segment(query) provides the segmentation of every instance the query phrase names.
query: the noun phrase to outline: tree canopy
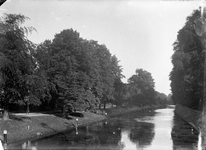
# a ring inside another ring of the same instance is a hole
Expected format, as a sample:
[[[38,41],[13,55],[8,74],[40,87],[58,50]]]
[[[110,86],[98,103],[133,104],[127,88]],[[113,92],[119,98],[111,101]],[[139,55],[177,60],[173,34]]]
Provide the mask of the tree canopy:
[[[199,109],[199,107],[203,98],[203,80],[204,72],[203,74],[204,58],[202,37],[199,36],[197,31],[196,30],[197,25],[197,21],[200,17],[200,12],[199,10],[195,10],[192,14],[192,15],[188,17],[184,26],[178,33],[177,38],[173,45],[174,49],[174,53],[172,56],[172,60],[173,68],[170,74],[171,85],[172,91],[172,98],[175,104],[181,104],[189,107],[195,109]]]
[[[72,106],[75,109],[79,107],[87,109],[93,108],[97,106],[100,102],[105,103],[113,99],[114,89],[114,83],[116,78],[122,78],[122,73],[121,75],[122,70],[118,63],[118,59],[109,52],[105,45],[100,45],[95,41],[89,41],[84,39],[80,37],[78,32],[71,29],[67,29],[55,35],[55,38],[51,41],[46,40],[46,41],[38,46],[35,56],[37,60],[38,64],[38,69],[41,73],[43,71],[47,77],[47,83],[55,88],[50,92],[54,96],[55,94],[56,103],[61,106],[66,105]]]
[[[128,80],[128,90],[130,94],[132,103],[133,104],[139,105],[156,104],[155,99],[155,86],[154,79],[152,77],[151,73],[148,72],[142,69],[136,69],[136,74],[131,76]]]
[[[26,35],[36,29],[32,27],[26,27],[22,26],[25,21],[29,19],[23,15],[9,14],[4,14],[0,21],[1,32],[0,33],[0,57],[1,87],[1,95],[4,99],[4,106],[6,110],[9,103],[29,103],[36,104],[40,104],[41,88],[42,87],[39,76],[35,72],[36,67],[36,62],[32,55],[33,51],[34,53],[35,46],[32,42],[27,39]]]
[[[120,106],[127,106],[134,104],[139,106],[143,105],[160,104],[160,100],[162,102],[164,96],[160,94],[157,100],[154,81],[150,73],[142,69],[137,69],[134,75],[130,77],[127,84],[122,82],[122,68],[119,64],[118,58],[110,53],[109,49],[104,44],[100,44],[96,41],[83,39],[78,32],[72,29],[66,29],[56,34],[52,40],[47,40],[37,45],[27,39],[27,35],[36,29],[32,27],[27,27],[23,26],[24,22],[30,18],[20,14],[5,14],[0,21],[0,80],[1,108],[3,101],[5,110],[9,105],[12,110],[16,110],[20,109],[26,105],[28,113],[31,105],[31,109],[46,111],[62,109],[64,117],[67,110],[75,111],[76,110],[92,110],[96,109],[103,104],[105,109],[107,103],[114,104]]]

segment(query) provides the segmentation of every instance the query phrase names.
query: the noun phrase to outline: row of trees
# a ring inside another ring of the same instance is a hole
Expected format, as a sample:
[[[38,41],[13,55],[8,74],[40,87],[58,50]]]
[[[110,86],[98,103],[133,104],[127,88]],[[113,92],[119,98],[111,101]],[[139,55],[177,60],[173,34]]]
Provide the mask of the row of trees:
[[[113,85],[114,85],[115,80],[120,80],[124,76],[121,74],[122,70],[118,63],[119,62],[117,58],[109,52],[105,45],[100,45],[95,41],[88,41],[79,37],[79,33],[70,29],[64,30],[60,33],[55,35],[55,38],[51,41],[47,40],[43,43],[38,46],[34,55],[37,61],[37,71],[42,74],[46,78],[45,83],[48,90],[45,98],[49,99],[57,105],[70,106],[75,108],[79,107],[88,109],[96,107],[97,105],[101,103],[105,105],[108,101],[114,101],[113,95],[115,90]]]
[[[116,56],[111,54],[105,45],[100,45],[97,41],[91,40],[86,40],[80,37],[79,33],[71,29],[64,30],[57,34],[55,36],[53,40],[46,40],[42,43],[37,45],[28,40],[26,35],[35,30],[33,27],[24,27],[23,24],[28,18],[23,15],[10,14],[6,14],[1,18],[0,25],[0,79],[0,85],[1,103],[7,111],[9,105],[11,109],[17,108],[22,105],[26,105],[29,113],[29,105],[36,106],[40,109],[45,110],[46,108],[53,109],[62,108],[64,115],[67,108],[84,110],[89,109],[94,109],[101,104],[112,103],[118,105],[127,105],[131,104],[140,105],[156,104],[165,103],[166,95],[154,91],[154,82],[150,73],[141,69],[137,69],[135,74],[128,80],[128,84],[122,83],[121,78],[123,78],[122,69]]]
[[[139,105],[137,106],[147,105],[164,104],[168,103],[168,100],[166,95],[162,93],[155,91],[155,83],[153,78],[152,77],[151,73],[148,72],[142,69],[137,69],[135,73],[135,75],[133,75],[128,79],[127,90],[127,103],[131,105]]]
[[[42,103],[51,103],[56,108],[59,106],[66,108],[65,106],[69,106],[75,108],[93,108],[99,104],[100,102],[105,104],[108,101],[114,100],[113,95],[114,89],[113,85],[116,79],[120,79],[124,76],[121,75],[122,70],[118,63],[119,62],[117,58],[109,52],[105,45],[100,45],[95,41],[88,41],[80,37],[78,32],[71,30],[73,29],[64,30],[60,33],[55,35],[55,37],[52,41],[47,40],[37,46],[27,39],[25,34],[34,30],[32,27],[22,27],[22,23],[27,19],[24,15],[6,14],[2,19],[1,24],[2,30],[0,39],[1,45],[0,49],[1,73],[1,93],[4,100],[5,109],[7,109],[8,103],[26,104],[28,107],[29,104],[38,105]]]
[[[199,10],[195,10],[192,14],[192,15],[188,17],[184,26],[178,33],[176,42],[173,45],[174,49],[174,53],[172,57],[172,60],[173,68],[170,74],[171,86],[173,95],[172,98],[175,104],[181,104],[185,106],[189,107],[193,109],[201,109],[201,108],[203,97],[204,63],[204,42],[202,42],[204,37],[198,35],[198,26],[201,15]]]

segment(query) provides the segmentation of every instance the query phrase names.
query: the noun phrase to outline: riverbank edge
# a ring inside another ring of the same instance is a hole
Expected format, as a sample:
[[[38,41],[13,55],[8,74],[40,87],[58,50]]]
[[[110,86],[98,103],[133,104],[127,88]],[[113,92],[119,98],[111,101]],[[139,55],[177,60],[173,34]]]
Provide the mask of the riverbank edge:
[[[175,106],[175,111],[174,109],[175,114],[176,114],[189,124],[199,132],[201,128],[201,118],[202,116],[200,111],[194,110],[184,106],[178,104],[178,105]]]
[[[38,131],[38,130],[31,132],[27,130],[27,136],[24,136],[24,138],[18,139],[9,139],[8,137],[8,141],[7,144],[10,145],[15,145],[19,143],[19,144],[23,142],[28,141],[36,140],[48,137],[62,132],[68,131],[75,130],[76,118],[78,118],[78,127],[80,127],[88,125],[102,121],[106,120],[107,119],[106,116],[102,115],[92,114],[97,117],[85,118],[75,117],[71,120],[64,119],[60,117],[57,118],[60,120],[62,120],[62,122],[65,122],[65,126],[59,126],[57,123],[56,126],[54,126],[49,130],[45,128],[39,132]],[[86,113],[87,112],[83,113],[86,114]],[[56,129],[57,128],[59,129]]]
[[[110,118],[125,114],[130,113],[137,111],[141,111],[149,109],[158,109],[165,108],[168,106],[166,105],[153,105],[151,106],[136,107],[128,108],[120,107],[111,109],[107,109],[106,111],[107,115],[107,118]]]
[[[107,118],[111,118],[116,116],[125,114],[137,111],[141,111],[149,109],[157,109],[164,108],[167,106],[159,105],[154,105],[152,106],[137,107],[127,108],[123,108],[121,107],[109,109],[108,109],[104,111],[108,114],[106,116],[102,115],[93,114],[93,117],[89,118],[78,118],[78,127],[80,127],[92,124],[98,122],[106,120]],[[73,120],[66,121],[70,123],[70,125],[65,128],[66,127],[60,127],[60,129],[58,130],[54,130],[50,131],[46,130],[41,130],[41,135],[36,135],[33,133],[29,134],[23,138],[19,140],[20,139],[15,139],[9,140],[8,138],[8,144],[12,144],[10,145],[21,143],[25,141],[32,140],[36,140],[48,137],[59,133],[67,131],[74,130],[75,128],[74,123],[75,125],[75,118],[71,119]],[[64,120],[66,120],[62,118],[60,118],[58,119]]]

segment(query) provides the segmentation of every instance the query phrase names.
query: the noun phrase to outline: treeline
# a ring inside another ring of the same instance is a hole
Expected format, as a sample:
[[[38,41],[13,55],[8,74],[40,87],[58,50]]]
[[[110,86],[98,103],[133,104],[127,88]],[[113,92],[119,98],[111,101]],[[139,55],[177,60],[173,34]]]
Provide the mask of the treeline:
[[[88,40],[81,38],[78,32],[71,29],[66,29],[55,35],[54,40],[46,40],[42,43],[37,45],[28,40],[26,35],[35,30],[33,27],[24,27],[23,24],[28,18],[23,15],[9,14],[5,14],[0,21],[1,32],[0,33],[0,81],[1,107],[4,107],[5,111],[4,115],[6,119],[8,107],[13,111],[19,111],[23,106],[27,106],[27,113],[31,109],[41,111],[48,111],[61,109],[64,115],[67,110],[75,111],[76,110],[94,110],[101,106],[101,104],[105,107],[107,103],[123,106],[163,104],[167,104],[167,96],[154,90],[154,82],[150,73],[141,69],[137,69],[135,74],[128,80],[129,84],[125,84],[120,80],[124,77],[122,74],[122,69],[116,56],[111,54],[105,45],[101,45],[96,41],[92,40]]]
[[[163,93],[159,93],[159,92],[155,90],[155,83],[153,78],[152,77],[151,73],[147,72],[146,70],[140,69],[136,69],[135,74],[131,76],[128,80],[128,84],[125,84],[126,92],[124,95],[121,103],[124,105],[129,106],[136,106],[155,105],[159,105],[172,104],[171,99],[169,99],[169,97]]]
[[[201,15],[199,10],[195,10],[187,19],[185,24],[182,29],[180,29],[178,33],[177,38],[173,45],[174,49],[174,53],[172,56],[172,60],[173,68],[170,74],[171,85],[173,96],[172,94],[172,98],[175,104],[181,104],[190,108],[195,109],[201,109],[203,99],[204,69],[204,62],[205,56],[204,51],[205,35],[201,35],[202,29]]]

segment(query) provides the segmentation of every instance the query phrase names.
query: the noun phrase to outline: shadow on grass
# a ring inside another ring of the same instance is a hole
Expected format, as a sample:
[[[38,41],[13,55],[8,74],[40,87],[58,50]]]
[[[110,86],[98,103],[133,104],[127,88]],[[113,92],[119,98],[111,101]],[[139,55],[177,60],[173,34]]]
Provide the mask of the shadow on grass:
[[[76,117],[84,117],[84,115],[82,113],[78,112],[73,112],[68,114],[71,116]]]
[[[75,125],[76,124],[72,122],[68,123],[66,122],[64,123],[68,130],[69,130],[76,127]]]
[[[16,121],[20,121],[31,120],[31,118],[30,117],[20,116],[11,115],[10,117],[9,115],[9,118],[15,120]]]
[[[63,118],[63,114],[60,112],[48,112],[43,114],[48,114],[53,115],[57,117]],[[65,119],[70,120],[74,119],[70,116],[69,117],[69,113],[67,113]]]
[[[62,113],[53,113],[54,116],[58,117],[63,118],[63,117]],[[63,119],[72,120],[73,118],[67,114],[65,115],[67,116]]]
[[[57,131],[55,129],[51,128],[48,124],[44,123],[40,123],[41,126],[45,128],[49,129],[53,131]]]
[[[59,131],[54,129],[47,124],[45,123],[41,123],[41,125],[42,127],[50,130],[51,131],[52,131],[56,133],[60,133],[64,135],[65,135],[66,140],[67,139],[67,135],[63,132],[65,130]],[[66,127],[67,125],[66,131],[69,130],[71,130],[73,125],[72,123],[65,123]]]
[[[67,116],[66,119],[71,120],[74,118]]]

